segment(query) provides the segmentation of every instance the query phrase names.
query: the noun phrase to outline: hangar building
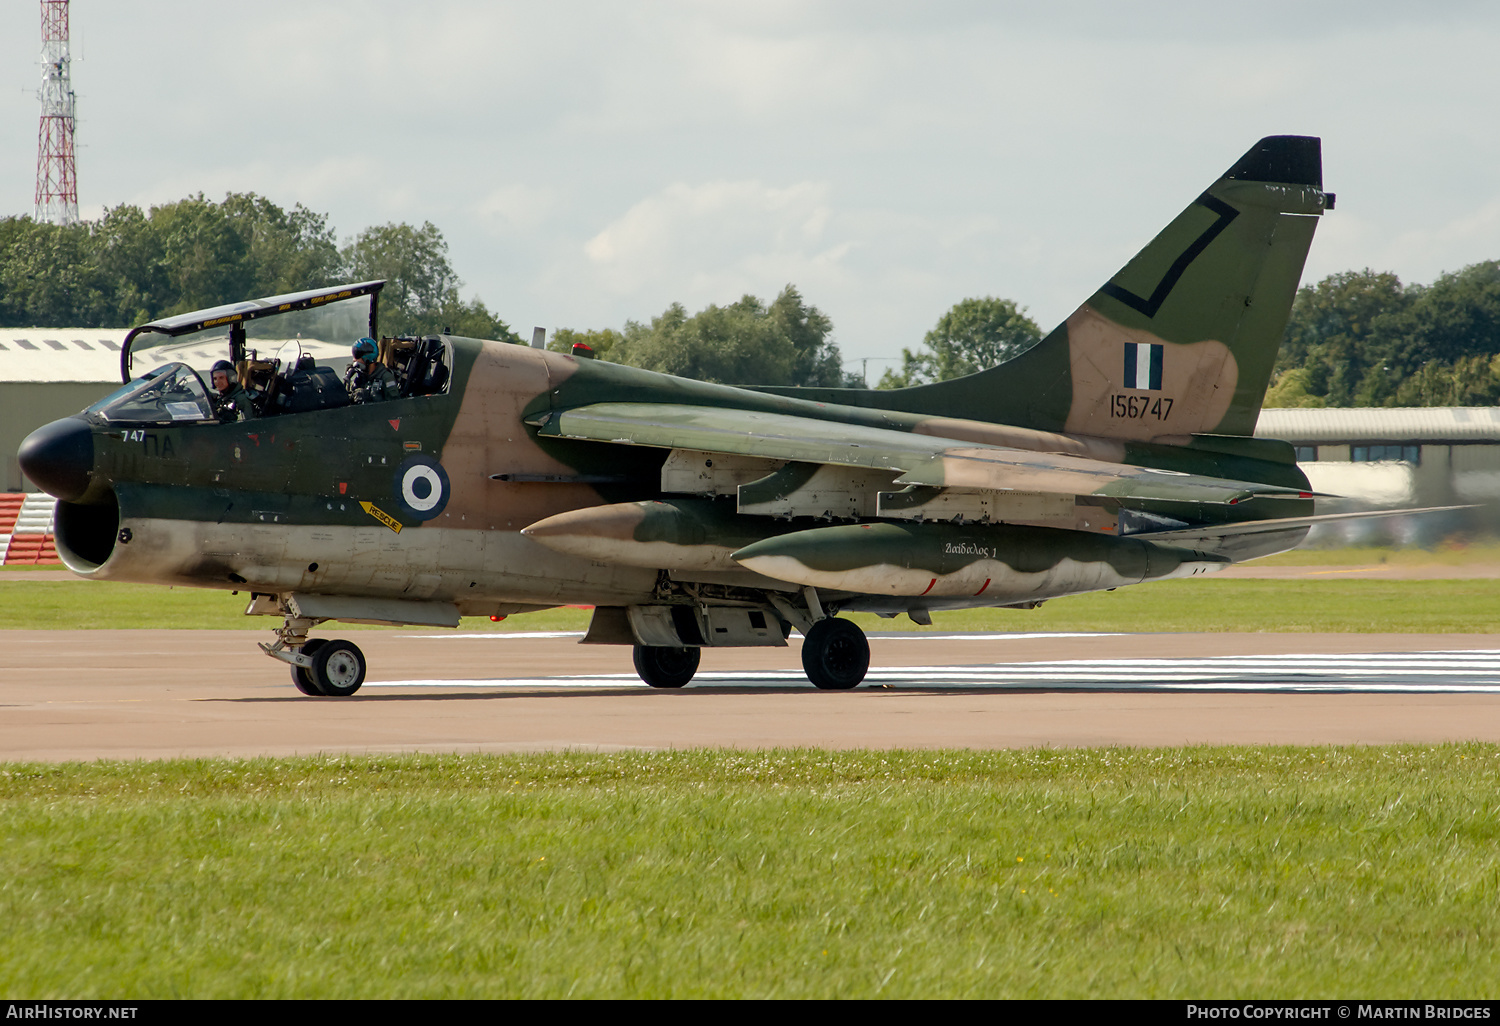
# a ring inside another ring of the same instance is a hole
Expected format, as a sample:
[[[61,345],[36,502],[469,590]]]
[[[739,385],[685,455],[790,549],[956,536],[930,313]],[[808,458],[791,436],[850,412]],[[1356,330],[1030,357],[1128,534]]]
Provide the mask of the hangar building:
[[[1476,504],[1476,509],[1406,519],[1388,524],[1378,521],[1352,522],[1333,531],[1320,528],[1323,543],[1334,542],[1333,533],[1348,542],[1389,540],[1428,544],[1455,533],[1500,534],[1500,408],[1481,407],[1433,408],[1308,408],[1263,410],[1256,428],[1256,436],[1286,440],[1297,448],[1297,460],[1316,490],[1349,497],[1352,501],[1341,508],[1388,508]]]
[[[129,329],[32,328],[28,329],[0,329],[0,461],[0,492],[36,491],[35,487],[23,479],[16,458],[16,451],[29,432],[47,422],[78,412],[120,386],[120,347]]]

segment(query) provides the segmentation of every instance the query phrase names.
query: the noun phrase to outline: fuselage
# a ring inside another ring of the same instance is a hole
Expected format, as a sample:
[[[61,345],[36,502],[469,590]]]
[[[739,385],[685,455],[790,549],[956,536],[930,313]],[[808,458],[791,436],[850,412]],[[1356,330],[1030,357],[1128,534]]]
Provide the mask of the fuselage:
[[[89,435],[27,457],[36,466],[66,449],[75,465],[87,459],[86,486],[58,506],[58,551],[71,569],[90,578],[246,591],[384,597],[453,603],[462,615],[491,615],[555,604],[628,606],[651,602],[666,568],[691,580],[694,559],[610,558],[612,542],[602,534],[579,556],[521,534],[528,526],[572,511],[674,498],[662,488],[667,451],[541,437],[535,422],[548,412],[608,398],[790,413],[827,423],[830,434],[847,424],[950,435],[960,439],[1160,466],[1172,472],[1215,472],[1297,485],[1296,467],[1185,447],[1150,445],[823,402],[699,382],[502,343],[450,338],[453,372],[445,392],[371,404],[287,413],[239,423],[111,422],[108,411],[80,415],[72,431]],[[964,572],[917,597],[924,608],[1010,604],[1203,571],[1178,569],[1180,554],[1150,562],[1146,542],[1121,539],[1118,514],[1095,505],[1075,518],[1022,527],[1030,567],[1001,573],[994,562],[998,526],[960,523],[916,547],[942,544]],[[725,566],[727,551],[821,524],[807,518],[736,515],[732,498],[677,498],[710,520],[709,541],[727,523],[729,539],[701,569],[750,587],[772,583],[748,567]],[[852,565],[828,574],[823,586],[848,608],[909,608],[913,601],[879,585],[879,574]],[[1291,547],[1302,535],[1261,539],[1253,553]]]

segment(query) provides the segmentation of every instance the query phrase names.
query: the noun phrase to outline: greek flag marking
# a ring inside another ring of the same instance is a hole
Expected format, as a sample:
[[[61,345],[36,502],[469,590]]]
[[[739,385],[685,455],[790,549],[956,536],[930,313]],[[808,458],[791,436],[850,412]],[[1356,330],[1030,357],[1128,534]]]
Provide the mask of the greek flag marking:
[[[1163,345],[1159,344],[1129,342],[1124,345],[1124,387],[1132,389],[1149,390],[1162,390]]]

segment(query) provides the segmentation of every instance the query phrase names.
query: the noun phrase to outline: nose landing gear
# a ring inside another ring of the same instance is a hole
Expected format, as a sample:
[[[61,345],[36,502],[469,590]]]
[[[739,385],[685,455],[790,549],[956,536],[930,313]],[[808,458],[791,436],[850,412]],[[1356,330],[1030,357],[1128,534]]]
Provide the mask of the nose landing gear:
[[[367,665],[361,650],[351,642],[343,640],[309,639],[306,631],[323,621],[309,618],[286,617],[282,627],[276,630],[277,640],[274,644],[260,644],[261,648],[270,656],[290,664],[293,683],[302,694],[317,697],[347,697],[356,693],[364,681]]]

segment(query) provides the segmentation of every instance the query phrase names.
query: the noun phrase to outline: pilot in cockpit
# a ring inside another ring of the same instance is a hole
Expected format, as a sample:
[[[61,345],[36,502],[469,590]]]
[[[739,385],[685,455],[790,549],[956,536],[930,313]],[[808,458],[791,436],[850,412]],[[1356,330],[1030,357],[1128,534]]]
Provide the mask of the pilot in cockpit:
[[[234,373],[234,366],[227,359],[215,362],[211,370],[211,383],[214,391],[213,400],[216,414],[221,422],[250,420],[258,418],[258,412],[254,406],[252,394],[241,385]]]
[[[356,403],[377,402],[400,397],[400,387],[391,368],[376,360],[378,349],[374,340],[368,337],[359,339],[352,348],[353,361],[346,376],[345,385],[352,401]]]

